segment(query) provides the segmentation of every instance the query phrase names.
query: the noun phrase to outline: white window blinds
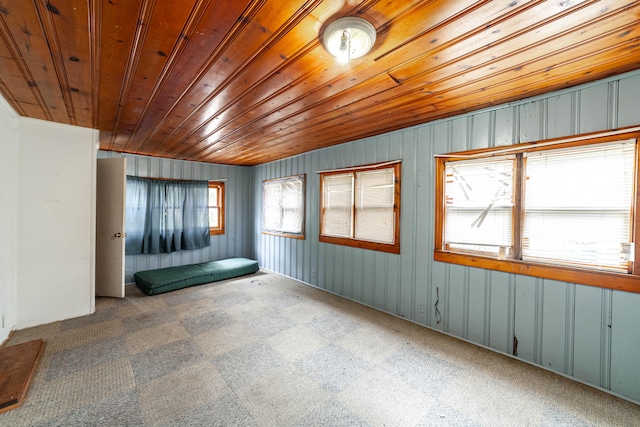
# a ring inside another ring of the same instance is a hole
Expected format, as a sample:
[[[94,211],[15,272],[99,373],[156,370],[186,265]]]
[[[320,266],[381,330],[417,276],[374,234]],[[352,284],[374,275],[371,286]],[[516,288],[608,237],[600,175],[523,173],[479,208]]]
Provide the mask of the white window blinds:
[[[352,237],[353,207],[353,190],[354,185],[352,172],[345,174],[327,175],[323,176],[323,205],[324,211],[322,217],[322,234],[330,236],[341,237]]]
[[[393,243],[395,226],[394,219],[394,172],[392,168],[377,170],[356,172],[355,195],[355,213],[356,217],[355,238],[370,241],[386,243]]]
[[[323,198],[322,235],[326,236],[347,238],[386,244],[393,244],[395,239],[396,222],[395,191],[395,170],[393,166],[388,168],[359,171],[336,174],[323,175]]]
[[[513,210],[513,183],[515,156],[508,157],[466,160],[446,163],[444,242],[447,248],[505,256],[512,254],[513,243],[512,220]]]
[[[523,259],[574,264],[598,268],[627,271],[628,262],[622,251],[631,241],[630,233],[633,192],[635,140],[537,152],[526,154],[525,203],[523,241]]]

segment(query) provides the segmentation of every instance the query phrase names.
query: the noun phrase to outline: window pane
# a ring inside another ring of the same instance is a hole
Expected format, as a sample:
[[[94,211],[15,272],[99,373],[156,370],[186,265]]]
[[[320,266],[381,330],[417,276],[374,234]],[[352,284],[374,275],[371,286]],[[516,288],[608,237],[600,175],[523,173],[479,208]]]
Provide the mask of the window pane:
[[[386,169],[360,172],[356,172],[356,198],[355,202],[356,214],[356,221],[355,238],[377,242],[388,243],[393,243],[395,226],[394,221],[394,169]]]
[[[328,175],[323,177],[323,202],[324,212],[322,216],[322,231],[324,235],[339,237],[352,237],[352,213],[353,191],[353,174]]]
[[[263,231],[271,233],[304,235],[304,175],[297,176],[284,178],[267,181],[263,182]]]
[[[210,206],[217,206],[218,204],[218,188],[216,187],[209,187],[209,191],[208,204]]]
[[[273,231],[281,229],[281,214],[280,203],[282,196],[282,186],[277,182],[266,182],[263,186],[263,229]]]
[[[610,143],[572,149],[556,150],[527,154],[526,176],[523,259],[536,259],[584,264],[601,268],[627,270],[627,262],[622,259],[622,245],[631,242],[630,234],[635,148],[634,141]]]
[[[452,162],[446,162],[445,202],[445,221],[444,244],[450,248],[508,255],[512,252],[512,221],[514,157],[504,158],[478,159]]]
[[[209,222],[210,228],[218,228],[220,227],[219,218],[219,208],[209,208]]]
[[[281,204],[282,208],[282,212],[281,227],[282,231],[295,234],[300,234],[303,232],[304,216],[304,201],[303,180],[300,176],[295,178],[282,181],[282,200]]]

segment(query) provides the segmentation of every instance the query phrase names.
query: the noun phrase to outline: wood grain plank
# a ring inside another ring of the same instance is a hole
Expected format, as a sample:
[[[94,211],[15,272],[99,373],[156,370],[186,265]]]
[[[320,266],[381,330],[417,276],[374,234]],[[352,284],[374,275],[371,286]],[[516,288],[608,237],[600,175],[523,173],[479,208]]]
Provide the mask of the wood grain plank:
[[[167,135],[162,141],[172,138],[179,140],[187,132],[183,129],[191,129],[201,121],[217,116],[219,109],[227,103],[225,89],[260,58],[261,67],[272,70],[273,66],[263,65],[262,61],[280,64],[287,58],[279,56],[265,55],[273,45],[279,41],[286,32],[294,28],[296,24],[313,10],[317,2],[313,1],[308,8],[298,9],[297,5],[287,4],[286,6],[273,4],[263,4],[261,8],[256,11],[250,25],[245,25],[240,28],[236,37],[231,41],[222,54],[210,67],[201,79],[206,81],[208,85],[195,85],[174,107],[174,114],[165,120],[164,125],[167,130]],[[253,25],[258,25],[261,29],[257,36],[252,30]],[[253,73],[251,79],[259,79],[262,75]]]
[[[111,150],[116,135],[114,131],[122,93],[126,91],[125,78],[131,65],[132,57],[135,53],[134,38],[135,40],[142,5],[140,0],[122,0],[117,3],[109,2],[103,3],[101,12],[102,22],[101,20],[102,39],[100,39],[98,60],[101,68],[100,79],[98,109],[98,127],[101,132],[100,139],[101,149]]]
[[[13,409],[22,405],[26,396],[32,378],[38,365],[44,346],[44,341],[41,339],[31,341],[11,346],[6,346],[0,347],[0,413]]]
[[[261,87],[285,89],[278,92],[272,89],[265,93],[259,91],[249,91],[245,97],[246,103],[239,99],[238,110],[230,110],[227,115],[221,114],[215,117],[220,124],[200,138],[220,140],[224,134],[224,126],[233,131],[237,139],[245,138],[247,132],[237,134],[242,129],[245,118],[262,127],[275,119],[265,120],[266,113],[273,112],[273,105],[279,105],[277,114],[274,118],[285,117],[293,111],[306,110],[319,102],[327,102],[331,96],[345,91],[370,77],[374,77],[380,74],[380,68],[369,72],[366,67],[337,66],[332,57],[321,61],[322,67],[315,74],[309,74],[310,67],[305,61],[319,62],[316,58],[327,58],[324,46],[317,45],[300,57],[299,62],[292,60],[284,70],[271,70],[272,77]],[[426,2],[428,7],[409,9],[414,13],[421,12],[414,19],[444,19],[451,14],[461,13],[460,9],[474,2],[467,2],[453,6],[436,8],[432,2]],[[407,37],[414,37],[422,30],[406,26],[406,31],[396,34],[385,34],[382,45],[376,49],[382,51],[390,49]],[[288,76],[304,76],[306,72],[306,79],[286,80]],[[203,147],[195,146],[191,151],[197,151]],[[167,153],[181,155],[184,153],[167,151]],[[248,128],[248,133],[252,133],[252,128]],[[232,122],[225,125],[225,120]],[[255,100],[263,100],[257,104]],[[183,142],[191,145],[187,140]]]
[[[271,122],[276,121],[273,127],[279,131],[297,123],[308,120],[312,117],[316,117],[328,111],[335,115],[336,106],[342,107],[351,103],[350,98],[361,98],[362,87],[357,85],[349,90],[342,85],[331,82],[318,90],[310,92],[302,96],[298,96],[299,103],[278,103],[284,106],[278,110],[278,117],[272,115],[261,120],[247,130],[250,133],[238,132],[239,128],[237,121],[233,123],[235,136],[235,140],[225,141],[228,136],[221,136],[220,132],[213,137],[207,135],[207,140],[189,150],[198,153],[198,148],[210,144],[213,138],[222,147],[235,141],[250,136],[253,129],[258,128],[263,129]],[[460,37],[466,31],[466,37],[478,32],[478,22],[487,22],[486,17],[491,17],[494,23],[501,19],[503,20],[510,16],[512,11],[504,10],[504,6],[493,4],[491,9],[484,10],[458,11],[461,15],[464,12],[468,14],[467,26],[451,23],[447,25],[438,27],[439,33],[426,32],[422,37],[431,41],[427,43],[421,39],[415,41],[416,45],[421,42],[421,46],[437,43],[439,39],[446,39],[454,35],[455,30]],[[371,92],[383,92],[376,98],[369,99],[369,103],[383,102],[387,103],[394,98],[394,93],[384,92],[388,88],[370,87]],[[352,73],[360,78],[371,71],[363,67],[359,67]],[[315,102],[319,103],[331,101],[330,105],[322,104],[318,110],[308,107],[309,105],[313,106]],[[280,116],[287,117],[288,114],[298,114],[286,120],[277,121]],[[398,59],[391,56],[386,56],[385,60],[397,63]],[[293,97],[290,90],[285,94],[289,98]],[[380,64],[382,70],[390,64]],[[485,20],[479,19],[480,11]],[[485,33],[481,32],[479,37],[484,37]],[[176,154],[181,155],[187,153],[183,151]],[[417,18],[427,18],[418,14]],[[241,120],[247,115],[239,115]],[[415,55],[416,48],[414,47],[412,55]],[[393,77],[396,82],[398,86],[398,79]],[[447,45],[440,41],[439,45]],[[376,85],[374,77],[372,85]],[[257,109],[252,108],[252,113]],[[305,114],[300,114],[301,109]],[[402,96],[408,96],[404,92]],[[434,11],[428,9],[429,13]],[[339,82],[346,80],[342,78]],[[485,25],[479,28],[484,29]],[[385,76],[389,78],[385,71]],[[501,15],[502,12],[506,17]]]
[[[37,9],[34,3],[12,2],[5,0],[0,0],[0,9],[7,12],[1,14],[1,20],[0,29],[7,44],[12,50],[12,54],[21,65],[23,75],[28,79],[27,84],[34,88],[36,96],[49,120],[67,124],[72,123],[65,104],[65,98],[62,92],[56,69],[45,31]]]
[[[429,97],[433,99],[434,104],[438,109],[438,114],[433,114],[434,118],[439,117],[442,113],[451,114],[455,108],[461,105],[472,106],[482,106],[495,105],[491,100],[517,99],[534,94],[536,90],[542,92],[550,89],[550,78],[557,76],[558,84],[562,87],[577,84],[581,81],[567,81],[566,76],[570,74],[575,74],[576,69],[584,69],[572,62],[564,66],[560,65],[552,69],[546,68],[538,70],[514,70],[505,67],[504,73],[514,74],[512,80],[498,75],[492,80],[485,77],[480,78],[473,82],[448,90],[444,80],[442,93],[436,90],[431,94],[426,94],[419,98],[413,103],[408,103],[408,107],[394,108],[394,117],[398,119],[398,123],[406,124],[412,122],[411,115],[415,112],[415,108],[427,102]],[[626,59],[614,61],[626,63],[628,59],[624,52],[632,51],[637,42],[635,38],[631,38],[632,32],[628,32],[623,28],[620,35],[615,31],[611,31],[606,37],[612,40],[611,44],[616,46],[614,55],[608,49],[598,55],[583,59],[581,63],[592,69],[600,64],[607,63],[606,58],[622,55]],[[565,54],[569,58],[571,54],[561,52],[553,62],[560,64],[568,60],[561,55]],[[262,147],[268,147],[270,143],[268,136],[262,134]],[[583,79],[592,77],[592,71],[585,69],[581,74]],[[621,38],[628,38],[627,42],[621,46],[613,43],[619,43]],[[588,46],[584,46],[585,54],[594,49]],[[406,110],[407,122],[401,113]],[[497,82],[495,86],[489,86],[493,81]],[[284,132],[279,132],[277,136],[282,137]],[[383,119],[374,121],[379,125]],[[531,63],[540,66],[536,61]],[[513,89],[519,85],[519,90]],[[438,102],[441,98],[447,100]],[[612,67],[609,62],[607,68]],[[602,42],[598,38],[596,42]]]
[[[442,69],[432,69],[424,74],[430,79],[428,81],[422,80],[404,83],[395,90],[382,93],[376,97],[366,101],[369,102],[383,102],[388,103],[390,99],[396,98],[405,101],[410,100],[412,96],[416,99],[424,98],[425,85],[428,86],[426,90],[437,92],[436,88],[440,90],[444,90],[449,86],[461,85],[474,80],[470,75],[472,73],[465,69],[466,67],[457,62],[453,61],[450,66]],[[515,67],[527,60],[532,61],[530,57],[525,57],[519,56],[501,67],[502,69],[511,71]],[[501,69],[496,65],[494,60],[484,68],[477,68],[485,73],[481,78],[486,78]],[[542,50],[541,46],[534,46],[529,50],[524,50],[523,54],[544,56],[542,55],[547,52]],[[572,44],[576,39],[576,33],[569,33],[564,37],[566,44],[567,49],[571,48]],[[555,44],[547,44],[547,50],[556,49]],[[280,128],[286,128],[288,123],[280,124]],[[604,31],[604,23],[600,28]],[[582,31],[581,27],[575,31]],[[360,107],[357,111],[364,111]],[[454,77],[461,77],[455,80]],[[633,14],[627,16],[633,17]],[[528,36],[531,41],[531,35]],[[439,87],[436,83],[440,83]]]
[[[54,5],[44,0],[39,0],[36,4],[40,19],[50,51],[69,119],[71,124],[89,127],[93,126],[93,94],[91,78],[92,65],[89,44],[90,40],[89,35],[88,4],[84,2],[79,4],[63,2]]]
[[[188,41],[194,30],[194,25],[202,16],[209,1],[202,1],[194,0],[182,3],[182,7],[177,8],[173,0],[157,0],[145,23],[145,27],[151,29],[148,34],[140,38],[140,46],[137,52],[139,56],[131,78],[131,87],[123,99],[124,105],[119,118],[118,128],[115,132],[121,133],[119,129],[124,129],[123,135],[114,145],[115,149],[127,151],[133,136],[140,125],[140,121],[156,98],[164,85],[166,77],[175,67]],[[154,30],[161,27],[162,31]]]

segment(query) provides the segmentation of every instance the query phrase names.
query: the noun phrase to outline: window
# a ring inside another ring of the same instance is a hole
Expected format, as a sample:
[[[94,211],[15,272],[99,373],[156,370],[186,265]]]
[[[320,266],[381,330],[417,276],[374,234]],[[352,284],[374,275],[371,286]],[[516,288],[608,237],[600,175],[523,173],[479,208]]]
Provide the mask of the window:
[[[209,211],[209,219],[210,235],[217,235],[224,234],[224,182],[212,181],[208,181],[209,191],[208,203]]]
[[[299,239],[304,239],[304,223],[305,211],[304,206],[305,200],[304,196],[305,180],[305,175],[298,175],[289,177],[263,181],[263,234],[270,234]]]
[[[207,198],[208,198],[208,181],[190,181],[155,179],[128,176],[126,184],[126,223],[127,237],[124,242],[126,255],[168,253],[176,251],[197,249],[210,246]]]
[[[401,166],[400,162],[387,163],[325,172],[320,172],[321,196],[320,241],[393,253],[400,253],[399,231],[400,181]]]
[[[461,153],[436,157],[436,223],[435,260],[565,281],[619,289],[640,291],[640,268],[635,268],[635,237],[638,224],[635,209],[638,185],[637,162],[637,129],[627,129],[600,134]]]

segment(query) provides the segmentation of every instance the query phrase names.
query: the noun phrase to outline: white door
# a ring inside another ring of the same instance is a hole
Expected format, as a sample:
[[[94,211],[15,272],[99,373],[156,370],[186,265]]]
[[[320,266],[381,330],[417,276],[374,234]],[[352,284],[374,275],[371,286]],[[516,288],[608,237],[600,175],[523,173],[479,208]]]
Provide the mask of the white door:
[[[123,298],[124,294],[125,214],[126,192],[126,158],[121,158],[97,159],[96,223],[96,267],[95,290],[96,296],[103,296]]]

